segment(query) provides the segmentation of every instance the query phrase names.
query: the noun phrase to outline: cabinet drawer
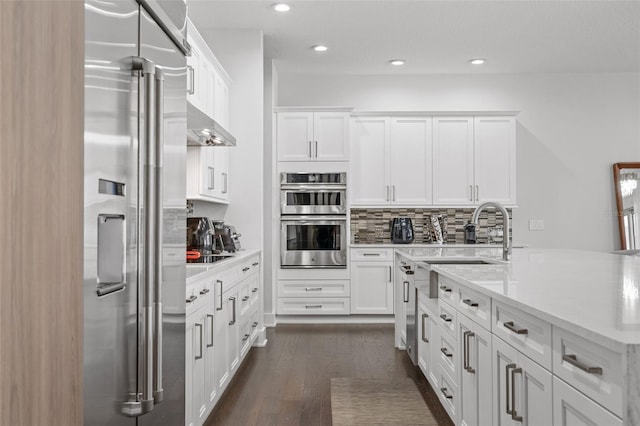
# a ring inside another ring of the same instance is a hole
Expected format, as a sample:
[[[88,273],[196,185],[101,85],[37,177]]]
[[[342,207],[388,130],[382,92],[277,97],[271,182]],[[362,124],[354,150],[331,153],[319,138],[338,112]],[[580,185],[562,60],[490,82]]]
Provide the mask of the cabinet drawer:
[[[439,354],[439,365],[453,378],[457,377],[457,370],[459,362],[459,356],[457,348],[457,341],[451,338],[448,333],[439,333],[437,342]],[[454,379],[454,384],[457,384]]]
[[[389,248],[351,248],[351,261],[393,261],[393,249]]]
[[[458,388],[454,382],[444,370],[440,367],[437,374],[439,388],[435,390],[441,402],[454,424],[456,423],[456,419],[457,411],[456,411],[458,396]]]
[[[453,281],[441,275],[438,275],[438,298],[442,299],[449,303],[455,307],[459,299],[458,289],[459,285]]]
[[[457,312],[455,308],[448,304],[440,301],[438,308],[438,313],[439,319],[438,323],[441,328],[450,334],[451,338],[456,339],[456,331],[455,333],[457,322]]]
[[[259,256],[255,256],[243,262],[238,266],[240,279],[243,279],[253,274],[258,272],[260,264]]]
[[[249,282],[246,280],[239,285],[238,294],[239,301],[238,302],[240,314],[241,319],[248,314],[250,303],[251,296],[250,295]]]
[[[278,297],[282,297],[286,298],[293,297],[317,298],[336,297],[349,297],[350,293],[350,280],[318,280],[292,281],[278,280]]]
[[[278,315],[348,315],[350,311],[350,298],[278,298]]]
[[[545,321],[499,302],[493,301],[493,319],[492,332],[526,355],[533,360],[537,362],[548,370],[552,370],[551,363],[551,325]]]
[[[553,373],[586,395],[598,402],[618,416],[622,416],[623,395],[622,390],[623,377],[622,370],[623,359],[622,353],[583,338],[560,328],[553,326],[553,352],[552,357]]]
[[[251,342],[253,343],[257,335],[258,331],[258,327],[259,323],[258,318],[259,311],[255,310],[251,313],[249,321],[249,330],[251,334]]]
[[[251,325],[250,318],[247,318],[241,325],[239,329],[240,336],[239,337],[240,353],[240,357],[243,358],[251,347],[252,335],[252,330]]]
[[[488,330],[491,330],[491,298],[476,291],[470,289],[464,286],[458,286],[458,302],[457,307],[458,311],[470,318]]]
[[[201,279],[190,284],[186,290],[186,315],[189,315],[202,307],[206,304],[208,292],[209,293],[214,291],[214,281],[211,279]]]
[[[554,425],[559,426],[578,425],[599,426],[603,425],[612,426],[622,426],[622,420],[611,413],[557,377],[553,376],[553,413]]]

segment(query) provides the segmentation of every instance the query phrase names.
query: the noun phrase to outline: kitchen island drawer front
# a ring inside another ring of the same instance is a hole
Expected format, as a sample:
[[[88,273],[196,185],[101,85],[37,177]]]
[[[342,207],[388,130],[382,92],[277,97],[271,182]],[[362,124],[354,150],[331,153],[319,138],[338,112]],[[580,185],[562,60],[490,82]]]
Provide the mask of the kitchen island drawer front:
[[[458,389],[456,384],[441,366],[437,373],[439,387],[434,390],[438,396],[442,404],[452,420],[456,425],[457,408],[458,404]]]
[[[553,373],[586,395],[598,402],[618,416],[622,416],[623,398],[623,374],[622,370],[623,358],[622,353],[585,339],[558,327],[553,326],[553,353],[552,357]]]
[[[194,312],[203,307],[207,302],[208,298],[206,297],[208,293],[214,291],[214,280],[209,277],[202,277],[192,282],[187,286],[185,304],[186,302],[186,316],[190,315]]]
[[[459,364],[459,354],[457,341],[452,338],[448,333],[442,333],[438,335],[438,339],[436,342],[439,353],[439,364],[453,379],[458,377],[457,371]],[[456,379],[453,383],[457,384]]]
[[[554,376],[553,379],[553,412],[554,426],[600,426],[604,425],[611,426],[622,426],[622,420],[560,379]]]
[[[442,299],[449,303],[455,307],[459,299],[459,290],[458,292],[459,285],[453,281],[446,277],[439,275],[438,278],[438,298]]]
[[[350,311],[350,298],[278,298],[278,315],[349,315]]]
[[[514,308],[494,300],[493,305],[493,319],[492,332],[533,360],[537,362],[548,370],[552,370],[551,362],[552,354],[552,341],[551,324],[538,318]]]
[[[308,280],[301,281],[293,280],[278,280],[278,297],[285,298],[293,297],[316,298],[339,297],[350,297],[350,280],[316,280],[318,281]]]
[[[439,319],[438,322],[442,329],[447,331],[454,340],[456,339],[457,313],[456,309],[450,305],[441,301],[439,302],[438,309],[438,315]]]
[[[394,250],[390,248],[351,248],[351,261],[393,261],[393,254]]]
[[[491,330],[491,298],[487,296],[463,286],[458,286],[458,297],[457,310],[476,322],[487,330]]]

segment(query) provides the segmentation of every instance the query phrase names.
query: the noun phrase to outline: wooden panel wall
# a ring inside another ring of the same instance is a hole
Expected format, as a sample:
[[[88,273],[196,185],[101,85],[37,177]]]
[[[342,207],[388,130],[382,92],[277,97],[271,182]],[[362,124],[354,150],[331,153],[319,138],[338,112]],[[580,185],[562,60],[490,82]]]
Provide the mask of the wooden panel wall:
[[[82,421],[82,302],[83,82],[84,11],[82,1],[0,0],[0,426],[80,425]]]

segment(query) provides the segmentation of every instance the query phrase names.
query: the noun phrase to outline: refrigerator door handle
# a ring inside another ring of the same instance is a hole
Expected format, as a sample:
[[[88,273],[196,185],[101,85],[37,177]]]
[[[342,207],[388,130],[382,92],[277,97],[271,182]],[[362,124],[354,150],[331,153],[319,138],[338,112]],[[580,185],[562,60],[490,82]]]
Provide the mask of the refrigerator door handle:
[[[142,82],[141,87],[144,97],[141,102],[144,113],[144,122],[141,126],[142,134],[140,148],[143,168],[141,187],[143,198],[142,218],[144,225],[141,233],[142,249],[139,287],[138,288],[139,299],[138,352],[138,391],[137,400],[124,403],[123,412],[130,416],[140,416],[153,410],[154,403],[153,390],[154,334],[153,336],[154,310],[153,285],[155,278],[154,258],[155,236],[155,195],[153,166],[155,161],[154,144],[154,134],[156,130],[154,119],[155,111],[155,78],[156,68],[154,63],[142,57],[132,57],[132,70],[138,72]]]
[[[163,71],[158,68],[155,75],[155,101],[154,122],[155,126],[154,151],[155,156],[154,169],[154,188],[155,192],[154,199],[155,230],[154,259],[153,265],[155,269],[153,287],[154,307],[153,371],[153,399],[156,404],[163,400],[163,359],[162,355],[163,339],[163,295],[162,291],[163,277],[163,211],[164,197],[163,190],[164,186],[163,177],[164,115],[164,80]]]

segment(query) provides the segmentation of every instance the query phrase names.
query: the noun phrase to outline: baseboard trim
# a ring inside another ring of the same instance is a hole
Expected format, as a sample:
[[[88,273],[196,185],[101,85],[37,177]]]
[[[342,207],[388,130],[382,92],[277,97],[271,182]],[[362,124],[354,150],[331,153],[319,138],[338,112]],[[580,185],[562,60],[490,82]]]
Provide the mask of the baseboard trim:
[[[273,313],[265,313],[264,316],[264,326],[269,327],[275,327],[277,324],[277,319],[275,314]]]
[[[339,315],[335,316],[331,315],[278,315],[276,323],[279,324],[394,324],[395,322],[394,315],[353,315],[345,316]]]
[[[266,347],[268,341],[266,335],[266,329],[267,328],[263,327],[262,328],[258,330],[258,335],[252,346],[255,347]]]

